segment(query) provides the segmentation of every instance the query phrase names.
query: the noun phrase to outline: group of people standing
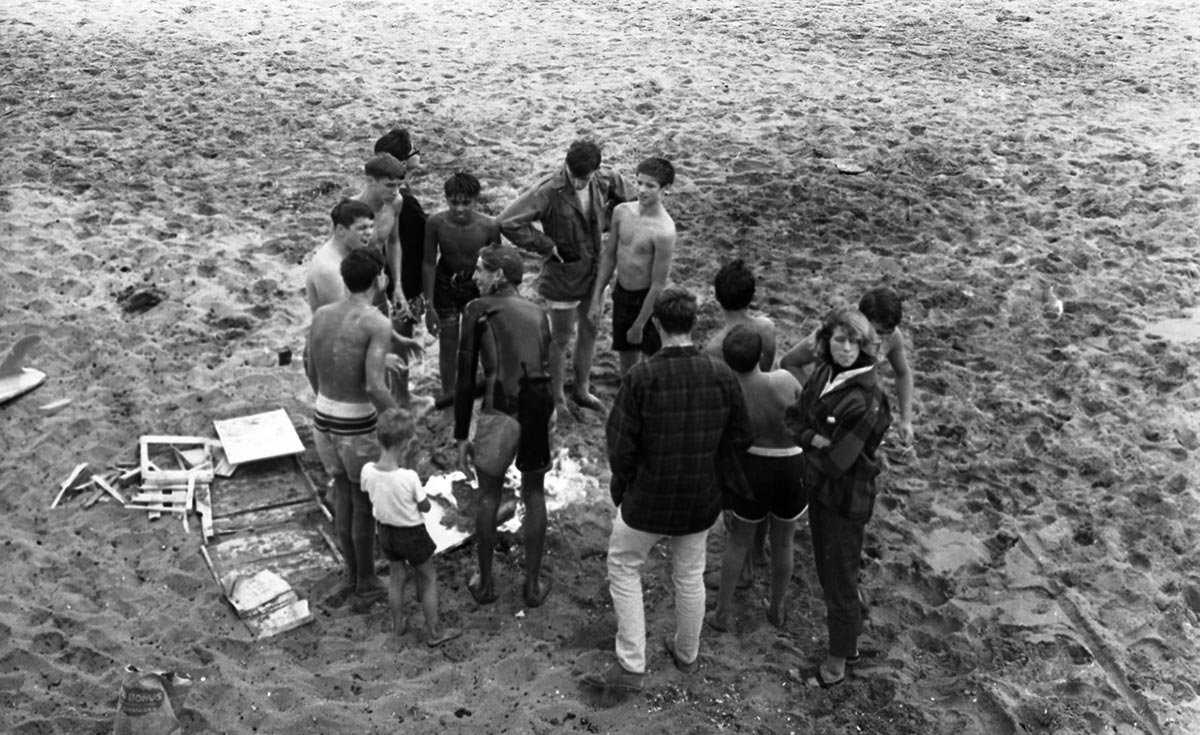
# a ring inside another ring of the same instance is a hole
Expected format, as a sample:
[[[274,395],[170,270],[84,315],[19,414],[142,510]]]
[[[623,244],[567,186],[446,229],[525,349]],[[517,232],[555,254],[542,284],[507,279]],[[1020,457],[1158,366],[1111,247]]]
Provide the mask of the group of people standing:
[[[608,577],[617,620],[616,663],[581,680],[606,689],[640,689],[646,669],[646,630],[640,572],[652,548],[664,538],[671,546],[677,629],[662,645],[680,671],[696,671],[705,616],[704,576],[707,534],[725,511],[730,534],[720,573],[718,604],[706,624],[718,634],[733,629],[733,598],[760,527],[768,529],[772,573],[766,620],[783,628],[795,525],[807,510],[827,613],[829,656],[800,678],[811,686],[834,687],[857,658],[864,609],[857,586],[864,527],[873,510],[878,447],[891,422],[890,402],[875,380],[876,360],[886,357],[897,371],[902,440],[911,441],[912,382],[899,326],[901,301],[889,288],[870,291],[857,308],[839,308],[774,367],[778,340],[771,319],[750,312],[755,276],[741,260],[725,265],[714,280],[725,324],[702,348],[692,341],[699,301],[693,292],[668,284],[677,231],[664,203],[676,176],[671,162],[655,156],[639,163],[633,181],[601,167],[601,149],[591,140],[572,143],[561,169],[542,177],[493,219],[475,210],[482,186],[471,173],[457,172],[445,181],[446,208],[426,217],[402,183],[415,154],[407,134],[394,130],[377,143],[363,192],[333,207],[333,234],[311,261],[305,287],[313,314],[305,368],[316,394],[315,444],[334,487],[334,514],[350,591],[362,597],[382,596],[384,588],[374,571],[375,536],[391,566],[390,602],[396,634],[403,634],[406,564],[416,570],[428,644],[435,647],[462,634],[439,624],[433,549],[421,514],[429,505],[412,466],[414,422],[403,366],[420,346],[411,336],[422,315],[429,332],[438,336],[441,409],[452,407],[460,468],[478,480],[476,527],[478,569],[467,587],[479,605],[497,600],[492,561],[503,478],[513,461],[521,474],[525,557],[524,604],[542,606],[552,581],[541,572],[546,523],[544,475],[550,468],[553,423],[569,402],[585,410],[604,411],[588,379],[608,289],[612,283],[612,345],[620,356],[622,383],[605,424],[614,515],[608,554]],[[537,304],[518,294],[525,270],[521,249],[541,257]],[[567,351],[572,354],[573,380],[567,385]]]

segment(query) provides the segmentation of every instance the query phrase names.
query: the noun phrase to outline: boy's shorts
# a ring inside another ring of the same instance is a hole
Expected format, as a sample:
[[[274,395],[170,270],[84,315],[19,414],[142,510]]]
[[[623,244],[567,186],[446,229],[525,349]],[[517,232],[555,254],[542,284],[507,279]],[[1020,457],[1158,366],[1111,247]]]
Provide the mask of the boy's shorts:
[[[414,566],[418,566],[430,560],[436,551],[436,545],[429,534],[425,525],[401,527],[378,523],[376,536],[386,559],[390,562],[406,562]]]
[[[655,326],[648,320],[643,329],[641,344],[633,344],[628,341],[627,333],[634,323],[649,292],[649,288],[635,291],[624,289],[618,281],[613,288],[613,322],[612,349],[619,352],[632,351],[639,351],[648,356],[657,352],[661,347],[661,339]]]
[[[799,520],[808,504],[801,483],[803,460],[799,448],[791,447],[779,450],[753,448],[741,454],[740,459],[753,499],[733,495],[730,501],[730,509],[737,518],[747,522],[760,522],[769,515],[783,521]]]
[[[451,273],[439,267],[435,272],[435,278],[433,306],[439,319],[450,319],[460,315],[469,302],[480,297],[480,291],[472,276],[473,271],[467,272]]]

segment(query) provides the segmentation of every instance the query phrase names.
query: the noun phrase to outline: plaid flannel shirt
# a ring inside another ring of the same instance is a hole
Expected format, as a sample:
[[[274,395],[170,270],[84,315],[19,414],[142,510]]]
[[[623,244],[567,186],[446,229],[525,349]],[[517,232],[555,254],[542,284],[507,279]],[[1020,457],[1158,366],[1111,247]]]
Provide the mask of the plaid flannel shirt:
[[[627,525],[640,531],[680,536],[706,530],[716,521],[722,507],[722,487],[745,485],[738,463],[723,462],[721,457],[733,457],[753,441],[753,430],[736,375],[720,360],[701,354],[695,346],[669,346],[632,369],[624,379],[605,428],[612,477],[611,494]]]
[[[890,424],[890,412],[886,395],[877,391],[873,367],[826,391],[832,375],[831,367],[822,363],[806,383],[797,408],[800,424],[794,438],[803,449],[806,468],[804,480],[811,502],[818,502],[845,517],[855,520],[868,520],[872,515],[875,495],[874,480],[881,469],[875,458],[878,444]],[[829,438],[831,445],[821,448],[814,447],[813,440],[819,435]]]

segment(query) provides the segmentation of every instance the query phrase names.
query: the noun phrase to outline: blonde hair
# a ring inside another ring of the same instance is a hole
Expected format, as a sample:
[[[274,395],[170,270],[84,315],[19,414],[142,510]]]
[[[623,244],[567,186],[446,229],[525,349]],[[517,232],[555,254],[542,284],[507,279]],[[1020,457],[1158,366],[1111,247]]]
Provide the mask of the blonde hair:
[[[391,449],[402,448],[413,436],[415,432],[415,425],[411,414],[401,409],[393,408],[384,412],[378,419],[376,433],[381,446],[385,449]]]

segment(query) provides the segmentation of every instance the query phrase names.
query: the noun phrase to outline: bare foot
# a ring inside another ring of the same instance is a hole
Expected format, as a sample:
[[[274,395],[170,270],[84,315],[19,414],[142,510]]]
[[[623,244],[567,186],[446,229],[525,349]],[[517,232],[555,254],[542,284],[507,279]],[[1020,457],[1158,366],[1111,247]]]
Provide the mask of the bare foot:
[[[486,588],[482,587],[482,580],[477,572],[468,580],[467,585],[469,591],[476,603],[480,605],[487,605],[495,602],[498,598],[491,585]]]
[[[546,576],[542,582],[535,581],[532,589],[527,581],[523,589],[523,596],[526,606],[530,608],[537,608],[544,604],[553,587],[553,579]]]
[[[765,616],[768,622],[773,626],[781,630],[786,626],[787,620],[787,614],[786,609],[781,606],[780,610],[776,611],[772,609],[769,598],[764,598],[762,603],[765,611]]]
[[[586,409],[600,412],[603,408],[603,403],[588,391],[581,392],[575,391],[570,394],[571,400],[576,404]]]
[[[381,597],[386,597],[387,593],[387,588],[378,578],[374,576],[366,580],[360,581],[355,590],[355,594],[359,597],[365,600],[374,600]]]
[[[456,628],[444,628],[440,634],[428,633],[426,643],[429,648],[436,648],[463,635],[463,630]]]
[[[705,623],[712,629],[720,633],[728,633],[733,629],[732,622],[714,612],[714,613],[706,618]]]

